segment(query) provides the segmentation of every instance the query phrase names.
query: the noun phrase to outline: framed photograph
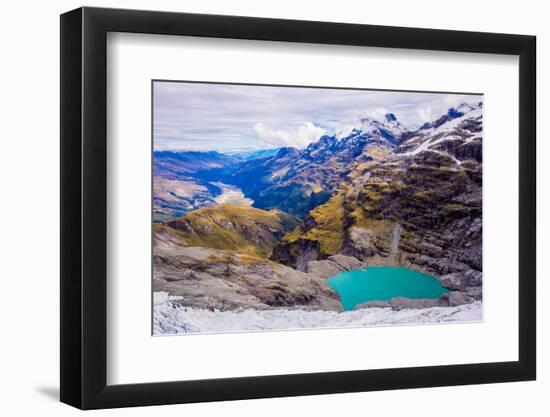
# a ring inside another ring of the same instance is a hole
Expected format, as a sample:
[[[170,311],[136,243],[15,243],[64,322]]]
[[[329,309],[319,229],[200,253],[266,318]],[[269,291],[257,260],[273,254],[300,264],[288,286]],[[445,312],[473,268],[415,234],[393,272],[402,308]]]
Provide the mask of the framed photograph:
[[[86,409],[532,380],[536,376],[535,37],[529,36],[243,17],[93,8],[85,7],[61,15],[61,402]]]

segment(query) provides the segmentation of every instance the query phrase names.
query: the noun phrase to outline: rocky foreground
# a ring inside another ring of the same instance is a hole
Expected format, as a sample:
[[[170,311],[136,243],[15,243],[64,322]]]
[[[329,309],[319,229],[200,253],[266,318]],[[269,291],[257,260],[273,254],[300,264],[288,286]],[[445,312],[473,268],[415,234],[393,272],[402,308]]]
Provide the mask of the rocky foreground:
[[[153,284],[153,291],[165,291],[180,298],[179,304],[194,308],[223,311],[246,308],[267,309],[277,307],[295,307],[311,310],[343,311],[338,294],[327,283],[326,279],[343,271],[351,271],[367,265],[355,258],[343,255],[335,255],[323,260],[309,262],[309,272],[303,272],[256,255],[256,250],[251,250],[252,254],[235,252],[209,247],[187,246],[187,234],[166,226],[157,225],[155,232],[153,261],[154,265]],[[193,239],[200,239],[202,233],[192,233]],[[256,230],[256,223],[245,222],[249,226]],[[234,217],[232,223],[238,223],[240,218]],[[256,243],[262,247],[264,242],[260,240]]]
[[[173,295],[180,296],[178,303],[190,307],[211,310],[232,310],[242,308],[265,309],[277,307],[299,307],[307,309],[318,309],[336,311],[341,311],[342,307],[337,294],[326,282],[323,278],[302,272],[268,260],[244,254],[235,254],[215,249],[199,247],[179,247],[175,253],[173,245],[162,244],[155,246],[153,287],[154,291],[165,291]]]
[[[482,320],[482,305],[480,301],[454,307],[435,307],[420,309],[405,309],[395,310],[389,307],[381,308],[366,308],[353,311],[341,312],[284,308],[260,310],[248,309],[225,311],[215,311],[186,307],[180,304],[180,297],[169,296],[166,292],[155,292],[154,297],[153,327],[155,335],[172,334],[181,334],[199,332],[232,332],[316,328],[332,328],[419,324],[463,322],[473,322]]]

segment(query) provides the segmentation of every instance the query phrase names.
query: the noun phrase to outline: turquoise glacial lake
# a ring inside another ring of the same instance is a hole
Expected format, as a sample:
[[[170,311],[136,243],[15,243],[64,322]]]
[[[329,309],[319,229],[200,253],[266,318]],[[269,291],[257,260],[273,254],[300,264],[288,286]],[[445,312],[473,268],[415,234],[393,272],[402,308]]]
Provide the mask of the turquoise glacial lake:
[[[395,267],[382,266],[378,267],[368,267],[352,271],[342,272],[327,280],[328,284],[339,294],[345,310],[353,310],[357,304],[375,300],[386,301],[394,297],[421,298],[436,298],[449,291],[439,283],[435,277],[402,267]]]

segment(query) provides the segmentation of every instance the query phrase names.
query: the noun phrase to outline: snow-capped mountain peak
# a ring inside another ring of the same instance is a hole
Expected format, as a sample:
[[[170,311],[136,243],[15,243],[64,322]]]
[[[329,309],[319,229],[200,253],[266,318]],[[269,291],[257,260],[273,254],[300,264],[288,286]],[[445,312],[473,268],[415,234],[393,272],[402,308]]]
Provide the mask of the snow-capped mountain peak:
[[[462,103],[458,106],[449,108],[446,114],[445,114],[436,120],[432,122],[427,122],[423,124],[420,128],[420,130],[426,130],[438,128],[443,125],[455,119],[460,118],[473,112],[477,111],[481,113],[482,103],[480,102],[478,103]]]
[[[409,131],[399,121],[394,113],[385,113],[379,120],[369,117],[359,117],[351,123],[343,126],[336,130],[336,134],[332,135],[324,135],[320,137],[318,141],[312,143],[301,153],[301,157],[305,160],[310,161],[325,161],[337,154],[341,161],[346,161],[350,163],[356,158],[363,153],[366,148],[371,145],[386,146],[392,148],[397,146],[403,134]]]
[[[382,136],[389,140],[393,143],[397,140],[399,136],[408,130],[399,121],[394,113],[386,113],[384,116],[382,121],[380,121],[371,117],[360,117],[348,124],[347,124],[336,130],[336,139],[341,140],[355,134],[378,135]]]
[[[416,131],[404,136],[398,147],[397,152],[406,155],[417,154],[428,150],[456,154],[461,158],[468,157],[481,161],[482,120],[483,116],[482,102],[473,104],[463,103],[456,107],[451,108],[442,116],[435,121],[426,123]]]
[[[392,113],[387,113],[385,116],[386,123],[387,122],[393,122],[397,121],[397,117]]]
[[[455,109],[459,112],[463,113],[463,114],[467,113],[472,110],[473,110],[478,107],[474,104],[462,103]]]

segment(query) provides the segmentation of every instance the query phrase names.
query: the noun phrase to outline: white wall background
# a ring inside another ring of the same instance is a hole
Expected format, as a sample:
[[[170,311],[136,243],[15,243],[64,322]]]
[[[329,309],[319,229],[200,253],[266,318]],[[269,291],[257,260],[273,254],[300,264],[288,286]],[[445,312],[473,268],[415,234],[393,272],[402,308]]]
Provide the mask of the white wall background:
[[[3,200],[0,206],[2,296],[0,300],[0,319],[2,335],[0,346],[0,409],[4,415],[75,415],[78,411],[57,402],[58,391],[59,217],[59,14],[82,5],[78,1],[60,0],[55,2],[9,2],[3,5],[0,27],[1,56],[0,71],[1,142],[0,179]],[[539,377],[537,382],[291,398],[99,411],[93,415],[161,416],[186,414],[196,416],[228,415],[251,416],[307,415],[332,416],[341,413],[363,415],[451,416],[476,415],[547,415],[550,409],[547,393],[550,389],[550,367],[548,358],[550,331],[546,321],[550,311],[542,296],[550,291],[548,280],[550,268],[543,262],[550,249],[550,222],[544,212],[550,210],[550,195],[543,189],[550,177],[550,166],[543,158],[550,148],[542,139],[550,133],[542,118],[547,111],[550,92],[544,73],[549,74],[550,34],[543,3],[535,0],[490,2],[464,0],[457,2],[393,0],[389,2],[361,2],[350,0],[331,2],[284,0],[264,2],[251,0],[151,1],[142,0],[102,1],[88,0],[88,6],[116,7],[317,20],[448,29],[534,34],[538,36],[538,160],[539,264],[538,273],[539,309]]]

